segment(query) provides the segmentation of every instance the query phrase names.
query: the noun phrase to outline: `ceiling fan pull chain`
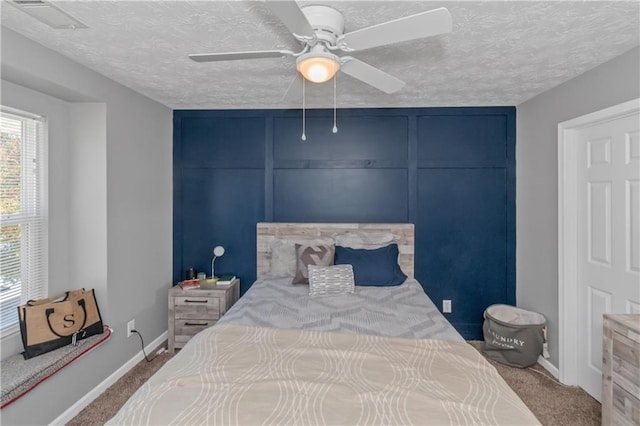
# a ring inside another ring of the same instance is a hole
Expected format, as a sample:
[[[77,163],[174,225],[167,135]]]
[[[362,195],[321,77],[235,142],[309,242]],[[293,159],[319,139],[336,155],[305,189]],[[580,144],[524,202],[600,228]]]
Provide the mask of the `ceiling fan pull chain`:
[[[302,133],[301,140],[306,141],[306,129],[305,110],[305,103],[306,99],[305,94],[305,87],[306,87],[305,83],[305,79],[303,77],[302,82],[303,86],[302,101]]]
[[[337,125],[337,118],[336,109],[337,107],[336,96],[337,91],[336,90],[336,84],[337,74],[335,74],[333,78],[334,86],[334,106],[333,127],[332,131],[334,134],[338,132]]]

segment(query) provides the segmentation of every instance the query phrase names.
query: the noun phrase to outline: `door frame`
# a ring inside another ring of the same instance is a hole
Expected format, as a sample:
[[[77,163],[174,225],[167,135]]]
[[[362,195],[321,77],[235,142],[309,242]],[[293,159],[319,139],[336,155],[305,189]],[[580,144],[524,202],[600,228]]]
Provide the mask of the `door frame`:
[[[575,219],[578,213],[577,198],[578,149],[575,136],[578,129],[626,117],[640,112],[640,98],[562,122],[558,124],[558,248],[559,354],[559,379],[563,384],[574,385],[578,384],[578,328],[578,227]]]

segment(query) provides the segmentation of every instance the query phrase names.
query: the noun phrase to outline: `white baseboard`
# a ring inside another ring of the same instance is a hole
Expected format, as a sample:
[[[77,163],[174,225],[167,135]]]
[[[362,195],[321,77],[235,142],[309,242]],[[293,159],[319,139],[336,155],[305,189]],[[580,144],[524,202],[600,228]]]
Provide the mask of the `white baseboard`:
[[[61,414],[57,418],[51,422],[51,425],[63,425],[67,423],[92,402],[114,383],[129,371],[139,362],[144,359],[144,355],[141,350],[133,357],[84,396]],[[145,347],[145,351],[151,355],[151,351],[156,348],[168,338],[168,331],[166,331],[150,343]]]
[[[557,379],[559,378],[559,370],[545,358],[544,358],[540,355],[537,361],[543,368],[544,368],[554,377]]]

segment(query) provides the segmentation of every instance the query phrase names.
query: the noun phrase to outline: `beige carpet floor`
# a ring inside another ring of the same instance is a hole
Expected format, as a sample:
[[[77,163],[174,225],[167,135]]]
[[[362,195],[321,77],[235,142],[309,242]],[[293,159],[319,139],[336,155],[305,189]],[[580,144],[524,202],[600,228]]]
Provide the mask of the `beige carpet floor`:
[[[560,384],[542,367],[538,364],[526,369],[520,369],[501,364],[489,359],[488,361],[492,364],[507,383],[525,403],[543,425],[582,426],[601,425],[601,404],[579,387],[568,387]],[[469,341],[470,344],[480,351],[481,341]]]
[[[111,386],[69,422],[68,421],[67,425],[79,426],[102,425],[111,419],[137,389],[173,356],[165,352],[156,356],[155,353],[159,348],[150,353],[149,357],[151,361],[142,360],[138,364]]]
[[[543,425],[581,426],[600,425],[601,413],[601,407],[599,403],[580,388],[572,387],[566,387],[558,383],[545,369],[538,365],[528,369],[520,369],[511,367],[489,360],[491,364],[495,366],[499,373],[531,410]],[[68,425],[78,426],[93,425],[102,425],[116,414],[119,409],[136,390],[172,356],[165,352],[148,362],[144,360],[139,363],[70,421]],[[480,351],[480,342],[471,340],[470,344]]]

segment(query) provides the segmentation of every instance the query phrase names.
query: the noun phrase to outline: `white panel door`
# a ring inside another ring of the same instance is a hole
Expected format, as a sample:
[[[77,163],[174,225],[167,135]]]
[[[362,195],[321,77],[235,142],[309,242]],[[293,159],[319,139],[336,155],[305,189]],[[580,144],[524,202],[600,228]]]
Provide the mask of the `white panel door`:
[[[601,399],[602,355],[602,314],[607,313],[634,313],[640,310],[640,116],[634,115],[593,125],[576,131],[578,154],[578,174],[577,178],[578,200],[578,316],[579,385],[597,400]]]

